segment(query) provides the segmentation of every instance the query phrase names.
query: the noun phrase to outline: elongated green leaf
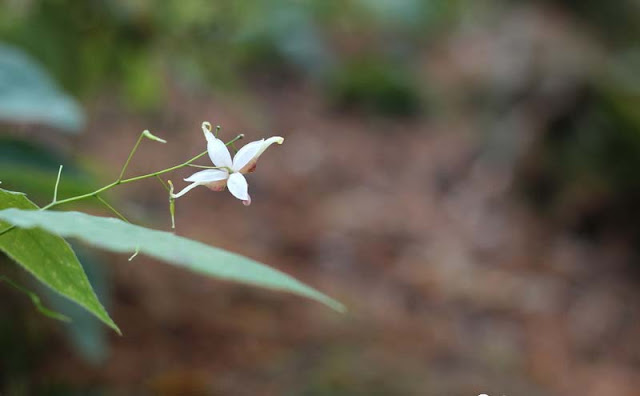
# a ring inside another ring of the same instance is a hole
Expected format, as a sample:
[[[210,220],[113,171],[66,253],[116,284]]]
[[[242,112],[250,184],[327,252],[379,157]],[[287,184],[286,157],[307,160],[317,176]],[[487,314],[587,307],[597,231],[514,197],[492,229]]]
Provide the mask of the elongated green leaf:
[[[9,256],[42,282],[57,292],[82,306],[119,333],[120,331],[98,300],[75,254],[67,242],[61,237],[40,229],[14,229],[0,236],[0,250]],[[0,189],[0,209],[11,208],[28,209],[32,211],[38,207],[23,194]],[[0,220],[0,232],[10,225]]]
[[[194,271],[219,278],[297,294],[319,301],[339,311],[346,310],[342,304],[311,288],[283,273],[253,260],[218,248],[213,247],[166,232],[153,230],[123,222],[119,219],[99,217],[77,212],[62,212],[8,209],[0,211],[0,220],[25,228],[39,227],[47,231],[66,237],[77,238],[99,247],[116,252],[127,253],[139,252],[173,264],[183,266]]]

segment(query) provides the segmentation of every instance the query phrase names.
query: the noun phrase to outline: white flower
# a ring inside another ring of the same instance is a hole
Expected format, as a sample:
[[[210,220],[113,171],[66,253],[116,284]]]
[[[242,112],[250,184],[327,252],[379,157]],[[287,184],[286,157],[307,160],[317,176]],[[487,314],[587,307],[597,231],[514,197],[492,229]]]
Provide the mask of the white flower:
[[[248,143],[239,150],[232,160],[231,155],[224,142],[214,136],[209,129],[209,123],[203,123],[202,128],[207,141],[207,150],[211,160],[218,169],[209,169],[197,172],[184,180],[192,183],[176,194],[172,194],[172,198],[179,198],[195,187],[202,185],[214,191],[221,191],[228,186],[229,192],[248,206],[251,202],[247,182],[243,174],[255,171],[257,161],[260,156],[268,147],[274,143],[283,144],[284,138],[277,136]]]

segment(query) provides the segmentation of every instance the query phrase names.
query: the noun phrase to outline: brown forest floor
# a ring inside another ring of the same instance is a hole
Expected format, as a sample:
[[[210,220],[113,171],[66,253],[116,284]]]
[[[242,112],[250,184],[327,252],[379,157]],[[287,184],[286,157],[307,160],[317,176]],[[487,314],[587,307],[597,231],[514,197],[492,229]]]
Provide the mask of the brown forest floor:
[[[124,337],[110,336],[110,356],[104,364],[95,368],[72,356],[68,345],[61,341],[42,370],[55,378],[83,386],[101,384],[114,394],[333,395],[480,395],[635,395],[640,387],[640,290],[627,265],[627,248],[613,240],[599,245],[590,244],[559,228],[524,204],[514,192],[514,165],[495,165],[478,154],[484,141],[469,118],[463,123],[452,117],[395,121],[330,112],[311,86],[293,84],[256,88],[250,101],[189,95],[177,90],[153,124],[115,109],[108,101],[92,106],[90,132],[80,138],[79,148],[109,174],[115,174],[140,130],[147,128],[170,141],[169,145],[146,144],[133,162],[131,174],[155,170],[181,161],[205,148],[199,125],[204,118],[223,126],[224,137],[244,132],[250,140],[274,134],[285,136],[285,145],[268,149],[249,181],[254,204],[247,208],[227,193],[196,189],[177,202],[177,229],[180,234],[253,257],[285,271],[344,302],[351,310],[344,316],[300,298],[214,281],[141,257],[130,263],[120,256],[110,259],[114,279],[113,316],[123,329]],[[120,199],[133,204],[122,209],[129,213],[147,211],[141,222],[167,230],[166,195],[153,181],[121,189]],[[515,125],[534,123],[533,106],[515,114]],[[172,177],[180,188],[189,170]]]
[[[366,120],[329,113],[309,89],[300,87],[258,99],[249,117],[232,105],[179,96],[166,113],[155,132],[172,142],[166,146],[148,144],[133,163],[132,175],[178,162],[204,148],[198,121],[204,116],[223,126],[228,138],[241,131],[253,139],[276,132],[286,136],[285,145],[268,150],[249,182],[254,202],[248,209],[228,194],[197,189],[177,202],[178,233],[262,260],[298,277],[346,303],[351,311],[343,317],[316,304],[294,297],[216,282],[140,257],[130,264],[122,257],[113,258],[114,288],[113,315],[126,335],[111,337],[110,357],[103,366],[92,368],[74,357],[61,364],[58,358],[68,347],[63,344],[45,371],[78,385],[101,384],[124,393],[281,395],[286,394],[390,394],[633,395],[640,385],[637,368],[640,357],[638,287],[624,263],[625,249],[592,246],[564,232],[558,232],[515,198],[503,169],[492,169],[473,159],[477,138],[456,125]],[[96,111],[93,132],[82,138],[82,145],[97,162],[108,163],[114,173],[142,126]],[[155,209],[144,221],[166,229],[165,196],[159,185],[149,182],[126,188],[120,198]]]

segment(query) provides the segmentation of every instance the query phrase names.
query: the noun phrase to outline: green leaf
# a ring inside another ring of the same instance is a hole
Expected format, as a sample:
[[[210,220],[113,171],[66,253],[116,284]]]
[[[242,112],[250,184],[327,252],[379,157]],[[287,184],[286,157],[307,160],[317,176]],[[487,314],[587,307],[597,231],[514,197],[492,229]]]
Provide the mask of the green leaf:
[[[345,312],[345,307],[340,303],[281,272],[248,258],[192,240],[177,236],[171,233],[153,230],[123,222],[119,219],[99,217],[77,212],[62,212],[8,209],[0,211],[0,219],[23,228],[39,227],[47,231],[66,237],[76,238],[102,248],[119,253],[132,253],[136,251],[178,266],[183,266],[191,270],[218,278],[293,293],[319,301],[338,311]]]
[[[71,322],[65,324],[65,335],[75,351],[85,362],[97,365],[105,361],[108,356],[108,339],[107,328],[89,312],[69,300],[64,298],[43,285],[40,289],[43,301],[47,302],[53,309],[71,318]],[[71,245],[81,263],[86,274],[96,294],[105,307],[109,309],[110,285],[110,278],[108,274],[109,267],[102,261],[99,252],[92,251],[81,243],[75,243]]]
[[[33,123],[42,124],[72,132],[78,132],[84,125],[84,116],[78,104],[69,96],[60,90],[57,85],[49,76],[35,61],[18,49],[4,44],[0,44],[0,120],[22,123]]]
[[[119,333],[121,332],[98,300],[88,280],[85,273],[74,252],[66,241],[61,237],[39,229],[15,229],[0,235],[0,250],[17,262],[39,280],[57,292],[82,306]],[[29,209],[34,213],[41,213],[33,210],[38,208],[23,194],[0,189],[0,209],[12,208]],[[6,222],[0,221],[0,232],[10,226]]]

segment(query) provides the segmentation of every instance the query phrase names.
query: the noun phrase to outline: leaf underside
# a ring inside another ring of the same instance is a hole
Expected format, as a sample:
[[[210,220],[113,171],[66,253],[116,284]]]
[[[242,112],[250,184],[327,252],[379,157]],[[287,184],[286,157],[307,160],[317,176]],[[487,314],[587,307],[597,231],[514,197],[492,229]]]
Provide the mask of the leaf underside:
[[[139,252],[169,263],[220,279],[234,281],[256,286],[297,294],[320,302],[340,312],[345,312],[345,307],[337,301],[306,285],[286,274],[246,257],[166,232],[149,229],[127,223],[117,219],[94,216],[78,212],[62,212],[7,209],[0,211],[0,219],[20,227],[30,229],[37,227],[64,237],[76,238],[98,247],[114,252],[125,253]]]

